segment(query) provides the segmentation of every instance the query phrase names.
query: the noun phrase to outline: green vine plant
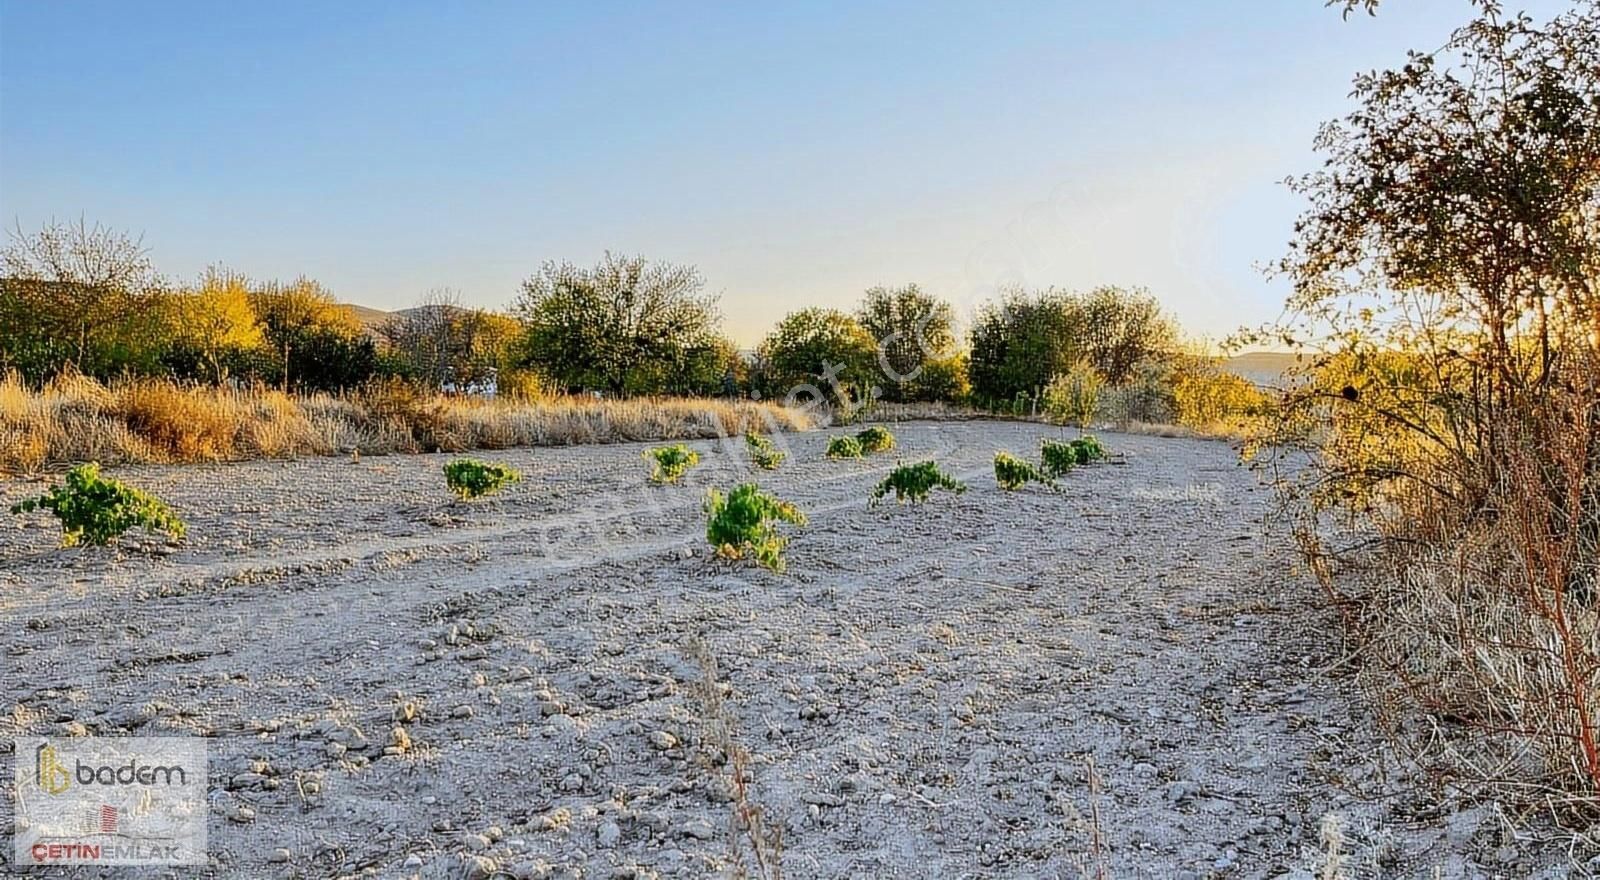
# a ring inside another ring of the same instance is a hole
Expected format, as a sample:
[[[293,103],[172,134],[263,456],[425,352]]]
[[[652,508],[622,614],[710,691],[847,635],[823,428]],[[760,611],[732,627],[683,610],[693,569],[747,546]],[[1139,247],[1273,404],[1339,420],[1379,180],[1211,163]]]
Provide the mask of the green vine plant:
[[[1005,490],[1014,491],[1021,488],[1028,482],[1036,482],[1052,490],[1056,488],[1050,477],[1030,463],[1001,450],[995,454],[994,461],[994,470],[997,483]]]
[[[1107,452],[1103,445],[1092,435],[1068,441],[1045,439],[1041,442],[1041,463],[1043,472],[1051,478],[1062,476],[1076,466],[1088,464],[1106,458]]]
[[[788,455],[779,449],[768,439],[754,433],[746,433],[744,438],[749,455],[753,463],[765,470],[776,470]]]
[[[63,531],[61,546],[70,547],[85,543],[96,546],[108,545],[130,528],[139,526],[152,533],[162,532],[174,539],[182,539],[187,526],[168,505],[154,496],[116,480],[100,477],[98,463],[87,463],[73,468],[67,473],[63,484],[38,497],[26,499],[12,506],[12,514],[26,514],[38,509],[51,511],[60,522]]]
[[[498,492],[507,486],[520,480],[522,476],[516,470],[501,464],[463,458],[448,462],[443,469],[447,485],[460,499],[469,500]]]
[[[942,488],[959,494],[966,491],[966,485],[938,468],[934,461],[930,460],[910,465],[898,465],[874,490],[868,504],[875,505],[893,490],[897,502],[923,502],[929,497],[933,489]]]
[[[855,436],[864,454],[872,454],[893,449],[897,443],[893,434],[886,428],[879,426],[873,426],[864,429]]]
[[[674,445],[654,448],[643,453],[643,458],[652,461],[651,483],[659,484],[676,483],[687,470],[699,462],[699,454],[682,443]]]
[[[1097,438],[1091,435],[1085,435],[1072,441],[1070,445],[1076,450],[1077,464],[1085,464],[1106,458],[1107,451]]]
[[[1046,439],[1041,442],[1040,456],[1041,462],[1041,470],[1048,476],[1052,478],[1063,476],[1077,464],[1077,451],[1070,442]]]
[[[725,495],[714,489],[709,490],[705,506],[707,517],[707,538],[719,557],[731,559],[752,558],[759,564],[776,572],[782,572],[786,566],[782,554],[789,540],[778,533],[776,524],[781,522],[804,527],[807,521],[805,514],[792,504],[762,492],[755,483],[745,483],[737,486]]]
[[[859,459],[863,457],[863,448],[860,440],[852,436],[837,436],[830,439],[826,452],[828,458],[837,460],[851,458]]]

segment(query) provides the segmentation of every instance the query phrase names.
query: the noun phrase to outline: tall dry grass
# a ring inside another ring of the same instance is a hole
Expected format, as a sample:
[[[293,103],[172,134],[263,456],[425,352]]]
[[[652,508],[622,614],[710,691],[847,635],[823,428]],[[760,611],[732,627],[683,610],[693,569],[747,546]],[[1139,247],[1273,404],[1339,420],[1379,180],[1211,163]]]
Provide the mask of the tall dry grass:
[[[159,380],[135,380],[107,385],[79,375],[64,376],[33,390],[13,374],[0,381],[0,472],[28,472],[83,461],[113,463],[218,461],[350,453],[381,454],[734,436],[747,431],[793,431],[814,428],[811,417],[799,410],[759,402],[663,398],[615,401],[567,396],[531,402],[458,398],[422,394],[402,384],[378,385],[347,395],[292,396],[264,388],[238,389],[181,385]]]
[[[1315,409],[1315,432],[1291,422],[1285,432],[1305,437],[1311,453],[1280,486],[1301,518],[1297,533],[1311,569],[1342,613],[1359,650],[1361,674],[1397,744],[1442,781],[1475,788],[1501,800],[1587,827],[1600,812],[1600,353],[1582,340],[1567,340],[1544,383],[1507,392],[1487,426],[1471,420],[1487,408],[1475,397],[1440,395],[1424,383],[1435,372],[1409,369],[1416,356],[1367,359],[1362,371],[1351,373],[1349,360],[1329,359],[1327,389],[1308,388],[1302,401],[1329,400]]]
[[[1600,809],[1600,374],[1581,369],[1565,385],[1527,402],[1502,430],[1502,441],[1493,451],[1499,470],[1480,503],[1465,508],[1458,498],[1420,491],[1378,500],[1372,519],[1389,541],[1355,579],[1346,578],[1337,594],[1368,657],[1362,676],[1406,745],[1413,749],[1421,764],[1453,779],[1484,783],[1507,802],[1534,802],[1559,817],[1587,825]]]

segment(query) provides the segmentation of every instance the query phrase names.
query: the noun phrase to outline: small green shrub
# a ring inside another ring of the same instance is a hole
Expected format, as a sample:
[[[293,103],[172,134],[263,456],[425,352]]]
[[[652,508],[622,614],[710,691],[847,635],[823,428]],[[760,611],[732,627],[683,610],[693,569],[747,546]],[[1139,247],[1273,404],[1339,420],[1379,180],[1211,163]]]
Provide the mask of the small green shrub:
[[[1064,475],[1079,463],[1079,451],[1071,442],[1045,439],[1041,443],[1041,468],[1044,473],[1052,478]]]
[[[1077,464],[1085,464],[1105,458],[1107,453],[1103,445],[1092,435],[1086,435],[1072,441],[1070,445],[1074,449]]]
[[[756,483],[739,484],[725,496],[713,488],[709,493],[704,507],[708,517],[706,536],[720,557],[737,559],[749,556],[765,567],[781,572],[786,566],[781,554],[788,540],[778,534],[775,523],[782,522],[803,526],[807,521],[806,516],[793,505],[761,492]]]
[[[827,457],[831,459],[859,458],[863,457],[863,448],[861,442],[854,436],[836,436],[831,439],[826,450]]]
[[[697,452],[680,443],[675,445],[655,448],[643,453],[643,457],[652,462],[651,482],[658,484],[675,483],[692,466],[698,463],[699,457]]]
[[[463,458],[454,460],[446,464],[443,469],[447,486],[462,499],[471,499],[498,492],[506,486],[519,480],[522,476],[513,469],[501,464]]]
[[[1062,441],[1046,439],[1041,442],[1041,462],[1043,473],[1052,478],[1062,476],[1075,466],[1084,465],[1105,458],[1106,452],[1102,444],[1092,436],[1087,435],[1071,441]]]
[[[898,503],[908,499],[914,502],[922,502],[928,498],[934,488],[942,488],[958,493],[966,491],[965,485],[939,469],[934,461],[930,460],[911,465],[898,465],[874,490],[869,503],[876,504],[892,490]]]
[[[753,433],[745,433],[745,440],[747,449],[752,461],[758,466],[767,470],[774,470],[785,460],[786,454],[776,448],[774,444],[766,438]]]
[[[1002,451],[996,453],[994,460],[994,469],[997,482],[1005,490],[1017,490],[1028,482],[1037,482],[1053,489],[1055,485],[1048,477],[1030,463]]]
[[[63,531],[62,546],[69,547],[84,543],[99,546],[108,545],[129,528],[140,526],[150,532],[163,532],[175,539],[182,539],[187,527],[172,509],[156,497],[115,480],[100,477],[98,463],[87,463],[73,468],[67,473],[63,484],[38,497],[26,499],[11,507],[14,514],[28,513],[38,509],[50,510],[59,519]]]
[[[886,428],[879,426],[874,426],[865,429],[857,434],[856,438],[861,446],[863,453],[870,454],[889,450],[895,447],[896,441],[892,433]]]

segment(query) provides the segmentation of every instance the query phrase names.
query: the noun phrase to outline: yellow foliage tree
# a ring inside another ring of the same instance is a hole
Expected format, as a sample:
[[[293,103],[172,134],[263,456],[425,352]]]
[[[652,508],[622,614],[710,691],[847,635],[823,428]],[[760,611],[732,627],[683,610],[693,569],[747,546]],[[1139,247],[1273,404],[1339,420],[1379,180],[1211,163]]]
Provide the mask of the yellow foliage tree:
[[[1262,391],[1243,377],[1214,368],[1183,371],[1173,383],[1173,396],[1176,419],[1180,425],[1201,430],[1223,428],[1235,425],[1266,412],[1270,403]]]
[[[207,366],[213,380],[219,383],[226,378],[226,355],[231,351],[254,348],[263,344],[265,337],[250,298],[249,285],[245,276],[214,266],[207,269],[194,289],[181,291],[173,297],[172,310],[175,340],[193,350]]]
[[[282,386],[286,392],[291,386],[293,353],[305,340],[316,334],[329,334],[348,339],[358,338],[364,332],[360,320],[350,308],[338,302],[332,293],[313,280],[302,277],[287,284],[272,282],[251,289],[249,298],[269,343],[282,359]]]

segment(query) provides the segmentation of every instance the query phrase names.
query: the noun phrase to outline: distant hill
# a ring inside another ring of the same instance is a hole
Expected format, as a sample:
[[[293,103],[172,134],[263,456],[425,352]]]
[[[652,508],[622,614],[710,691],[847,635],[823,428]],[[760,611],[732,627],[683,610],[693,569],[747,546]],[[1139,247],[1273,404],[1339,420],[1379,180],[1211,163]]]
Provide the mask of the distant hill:
[[[1256,384],[1276,387],[1284,384],[1283,375],[1298,364],[1301,356],[1290,352],[1249,352],[1226,359],[1222,364],[1223,368]]]
[[[374,331],[393,317],[395,313],[349,303],[344,303],[354,313],[368,331]]]

